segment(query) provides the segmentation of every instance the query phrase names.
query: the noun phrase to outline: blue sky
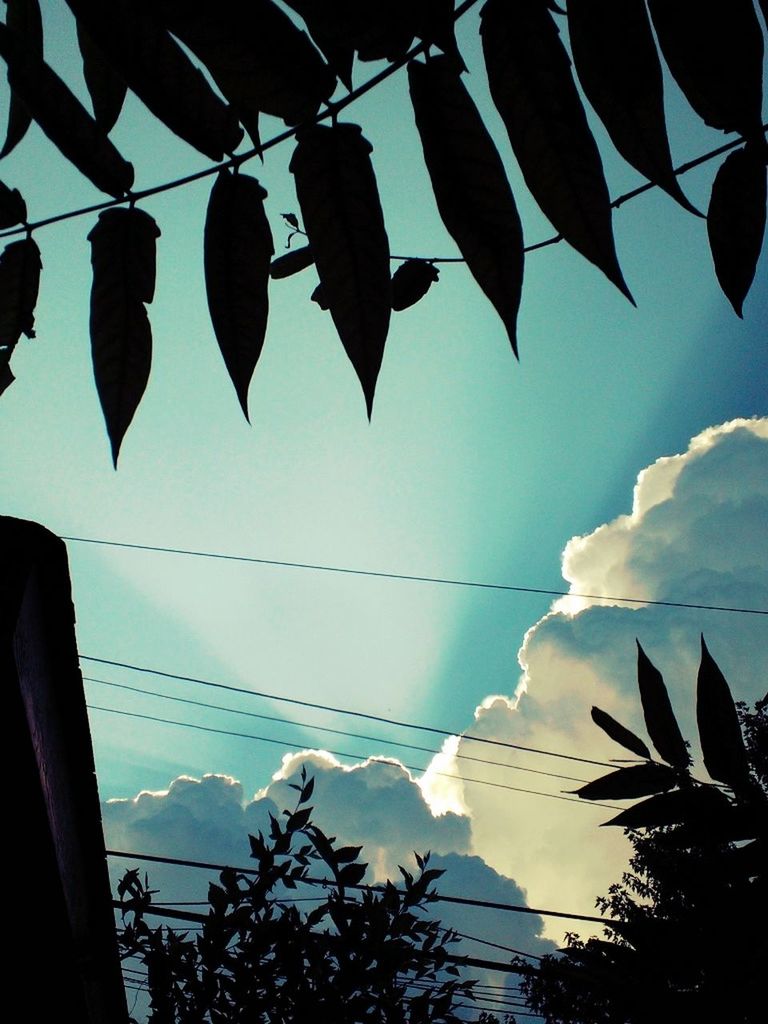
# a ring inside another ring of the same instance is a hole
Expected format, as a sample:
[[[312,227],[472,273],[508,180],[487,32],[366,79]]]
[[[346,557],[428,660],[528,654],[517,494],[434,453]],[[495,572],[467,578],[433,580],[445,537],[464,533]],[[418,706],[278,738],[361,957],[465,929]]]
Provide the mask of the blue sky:
[[[631,511],[636,474],[659,458],[687,451],[690,439],[714,424],[768,414],[768,276],[764,252],[740,322],[716,285],[704,224],[655,191],[621,207],[614,220],[619,258],[639,308],[634,309],[597,270],[562,243],[528,257],[519,330],[521,364],[515,363],[501,323],[463,267],[446,264],[430,293],[413,309],[394,315],[371,420],[329,316],[308,300],[317,280],[313,269],[271,286],[268,336],[250,391],[251,426],[245,423],[218,353],[207,313],[202,273],[202,229],[211,178],[143,202],[160,227],[157,295],[149,310],[154,336],[153,374],[114,471],[90,367],[88,328],[90,215],[37,232],[44,265],[34,341],[22,341],[13,359],[16,382],[0,400],[0,499],[4,513],[40,521],[58,534],[418,575],[562,590],[561,556],[567,542]],[[521,673],[517,657],[526,632],[549,610],[551,598],[70,544],[80,652],[327,704],[464,731],[487,694],[514,695]],[[244,721],[88,684],[91,703],[287,738],[284,748],[146,723],[93,711],[92,726],[102,797],[128,799],[143,789],[164,792],[175,777],[222,773],[242,781],[245,801],[268,784],[284,753],[335,745],[305,728]],[[371,141],[392,252],[422,256],[455,255],[430,195],[401,71],[346,112]],[[100,199],[34,127],[0,171],[3,181],[22,190],[33,220]],[[112,138],[134,165],[139,189],[205,166],[205,162],[130,99]],[[471,71],[468,84],[497,140],[521,211],[527,244],[552,233],[527,193],[489,99],[478,52],[476,14],[462,20],[458,40]],[[247,166],[268,190],[267,208],[278,252],[288,236],[279,214],[298,209],[288,168],[290,142]],[[704,128],[669,81],[667,102],[673,158],[679,164],[721,144],[722,135]],[[627,677],[632,672],[634,623],[643,621],[654,636],[693,642],[713,618],[647,610],[622,634]],[[47,58],[83,97],[68,10],[46,4]],[[187,686],[87,664],[87,675],[209,700]],[[593,120],[612,195],[640,184],[638,176],[607,148],[601,127]],[[706,207],[717,160],[683,177],[682,186],[693,203]],[[765,526],[758,518],[742,537],[753,571],[764,573]],[[309,716],[267,701],[259,711],[348,729],[341,716]],[[360,740],[338,740],[338,748],[359,754],[398,753]],[[596,876],[586,876],[573,901],[588,904]],[[496,809],[477,810],[472,818],[480,835],[482,814],[499,829]],[[486,863],[511,873],[514,859],[494,858],[485,846]],[[572,696],[574,714],[588,716],[590,700]],[[545,882],[518,877],[517,884],[546,894]],[[763,651],[764,632],[737,634]],[[560,727],[551,723],[550,745],[567,743]],[[532,812],[516,803],[509,813],[520,823]],[[482,844],[468,840],[458,853],[477,854]],[[738,578],[727,596],[715,603],[738,602]],[[265,139],[282,126],[264,118]],[[545,723],[534,734],[546,746]],[[750,459],[765,458],[755,442]]]

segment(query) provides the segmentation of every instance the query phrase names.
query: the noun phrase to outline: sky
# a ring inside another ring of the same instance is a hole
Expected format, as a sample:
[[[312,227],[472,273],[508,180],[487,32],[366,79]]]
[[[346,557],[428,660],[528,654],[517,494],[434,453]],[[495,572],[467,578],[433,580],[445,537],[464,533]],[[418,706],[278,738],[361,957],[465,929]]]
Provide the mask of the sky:
[[[246,424],[217,350],[206,307],[202,270],[202,231],[210,178],[143,202],[160,227],[156,297],[149,308],[154,340],[152,377],[114,469],[91,371],[88,321],[92,214],[36,232],[44,263],[34,340],[20,342],[12,363],[16,381],[0,399],[0,506],[5,514],[35,520],[64,536],[432,578],[663,601],[768,609],[768,277],[765,250],[740,321],[717,286],[703,223],[654,190],[621,207],[614,218],[617,249],[637,310],[593,267],[562,243],[531,254],[526,262],[517,364],[498,318],[462,265],[446,264],[429,294],[412,309],[394,314],[371,419],[329,316],[308,299],[317,281],[314,269],[271,285],[268,335],[250,390],[251,424]],[[636,637],[665,675],[686,736],[695,742],[693,703],[699,637],[702,631],[738,698],[752,702],[764,693],[768,654],[768,623],[763,616],[578,599],[94,545],[68,541],[80,654],[274,695],[258,698],[83,660],[107,842],[110,847],[212,860],[247,860],[247,835],[288,798],[287,783],[304,763],[315,773],[317,822],[347,842],[363,843],[372,878],[383,878],[427,848],[444,867],[443,891],[586,914],[626,866],[627,846],[618,831],[598,828],[609,811],[561,798],[598,769],[553,757],[478,746],[463,733],[600,760],[621,756],[588,718],[593,703],[643,732],[634,682]],[[370,140],[392,252],[405,255],[456,255],[431,197],[401,71],[344,112]],[[0,170],[4,183],[21,188],[33,220],[100,200],[35,126]],[[207,163],[130,99],[111,137],[135,167],[138,188],[204,168]],[[471,90],[498,143],[521,213],[528,245],[552,231],[528,195],[489,97],[477,45],[477,14],[471,12],[458,27]],[[477,911],[462,929],[536,953],[562,940],[566,922]],[[289,234],[280,214],[297,211],[286,143],[246,167],[268,190],[266,207],[279,254]],[[722,144],[723,136],[704,127],[668,79],[666,97],[673,161],[680,164]],[[84,100],[70,15],[63,4],[45,5],[47,58]],[[612,196],[641,184],[591,117]],[[290,705],[286,698],[435,727],[447,737]],[[717,160],[680,179],[691,202],[705,209]],[[201,882],[159,870],[154,877],[185,899]],[[236,709],[227,713],[137,692],[135,688]],[[215,733],[120,715],[116,710],[194,723]],[[515,764],[515,769],[457,759],[457,754]],[[363,739],[318,732],[318,726],[357,733]],[[265,117],[264,139],[283,126]],[[356,84],[378,68],[357,67]],[[283,721],[242,717],[237,709]]]

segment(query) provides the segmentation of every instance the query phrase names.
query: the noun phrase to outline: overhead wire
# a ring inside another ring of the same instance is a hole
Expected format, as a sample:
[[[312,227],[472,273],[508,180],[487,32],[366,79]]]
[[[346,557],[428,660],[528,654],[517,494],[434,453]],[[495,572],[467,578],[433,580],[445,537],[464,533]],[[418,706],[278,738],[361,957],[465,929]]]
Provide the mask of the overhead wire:
[[[315,563],[274,559],[155,545],[142,544],[66,535],[61,535],[62,541],[202,558],[357,576],[519,593],[600,601],[728,613],[768,615],[768,610],[744,607],[643,598],[627,596],[584,593],[562,590],[492,583],[462,579],[370,570]]]
[[[187,728],[212,734],[222,735],[282,746],[292,746],[291,742],[284,740],[186,722],[140,713],[105,707],[88,703],[86,707],[91,710],[173,726]],[[583,807],[598,807],[621,811],[621,806],[593,801],[585,802],[579,798],[514,786],[505,783],[489,780],[469,778],[433,769],[432,774],[464,783],[481,785],[574,803]],[[346,757],[362,761],[388,761],[384,755],[359,754],[346,751],[339,751],[324,747],[326,752],[339,757]],[[410,771],[425,773],[428,767],[410,765],[397,759],[397,764]]]
[[[440,749],[426,747],[397,740],[363,734],[319,725],[309,722],[296,721],[282,717],[263,714],[192,699],[85,675],[83,680],[127,691],[212,710],[216,710],[246,717],[305,728],[309,730],[333,734],[436,755],[442,753]],[[514,764],[476,757],[455,752],[452,757],[481,764],[521,771],[572,782],[585,782],[589,780]]]
[[[433,898],[433,902],[442,902],[538,916],[548,916],[595,923],[605,926],[608,922],[603,918],[591,915],[537,908],[467,897],[459,897],[436,893]],[[247,876],[258,876],[258,870],[253,868],[158,855],[139,852],[107,849],[106,854],[110,857],[220,872],[226,870],[231,870]],[[369,892],[384,892],[384,887],[374,884],[357,883],[344,886],[349,890]],[[308,877],[301,880],[303,884],[328,886],[332,886],[336,883],[333,878],[320,878]],[[199,918],[194,915],[188,915],[186,919],[193,921]]]
[[[80,653],[79,658],[83,660],[195,684],[221,690],[274,701],[377,722],[388,725],[450,737],[459,737],[461,740],[554,757],[596,766],[615,768],[615,764],[571,754],[523,745],[468,733],[394,719],[366,712],[343,708],[262,691],[253,690],[219,682],[110,659]]]

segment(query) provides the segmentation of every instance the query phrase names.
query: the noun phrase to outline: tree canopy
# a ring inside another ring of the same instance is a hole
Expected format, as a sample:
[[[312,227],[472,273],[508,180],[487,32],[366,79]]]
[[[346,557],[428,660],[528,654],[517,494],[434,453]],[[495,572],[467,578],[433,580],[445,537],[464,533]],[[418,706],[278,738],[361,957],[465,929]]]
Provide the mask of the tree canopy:
[[[361,847],[340,847],[311,822],[313,781],[303,768],[296,807],[283,812],[284,822],[271,815],[271,834],[250,836],[251,854],[258,866],[250,874],[227,867],[209,888],[209,912],[204,917],[176,912],[176,917],[201,920],[202,930],[195,936],[164,927],[151,928],[146,921],[154,894],[135,868],[127,872],[117,888],[125,926],[120,940],[122,957],[134,964],[136,957],[146,968],[151,1024],[282,1024],[286,1022],[332,1021],[336,1024],[460,1024],[456,1011],[462,997],[471,997],[473,982],[462,979],[448,949],[457,936],[423,913],[435,894],[431,884],[444,872],[428,867],[429,855],[417,856],[418,874],[402,869],[402,887],[391,884],[353,896],[368,867],[359,860]],[[311,868],[322,869],[326,887],[306,911],[291,896],[318,895],[317,885],[309,887]]]
[[[645,760],[616,771],[581,788],[578,794],[586,800],[646,796],[605,824],[626,827],[634,850],[629,869],[597,904],[607,920],[606,938],[583,941],[571,935],[565,949],[542,960],[540,972],[521,981],[530,1006],[552,1024],[645,1024],[707,1019],[749,1023],[761,1020],[765,1003],[763,972],[767,952],[764,917],[768,904],[768,777],[765,760],[768,743],[768,696],[751,710],[735,706],[721,671],[704,645],[698,678],[697,717],[704,764],[715,783],[699,782],[691,775],[691,760],[670,705],[663,678],[639,648],[639,685],[648,733],[662,760],[652,760],[644,742],[597,708],[592,717],[616,741]]]
[[[362,126],[338,120],[343,109],[393,71],[406,64],[413,114],[440,217],[475,280],[498,314],[515,355],[526,246],[518,210],[497,145],[463,80],[465,65],[454,38],[454,23],[476,0],[387,0],[380,2],[286,0],[288,11],[271,0],[224,0],[212,6],[199,0],[114,0],[66,0],[76,20],[83,74],[94,112],[88,111],[44,59],[39,0],[7,0],[7,23],[0,25],[0,54],[7,62],[11,109],[2,157],[19,145],[32,120],[95,187],[111,196],[90,233],[93,270],[90,323],[94,373],[115,460],[150,376],[152,337],[147,311],[154,294],[156,223],[136,202],[191,179],[134,190],[134,168],[108,138],[130,89],[170,131],[215,163],[200,175],[215,174],[203,242],[208,307],[221,354],[246,417],[248,388],[268,329],[269,282],[315,264],[321,282],[313,297],[328,311],[359,379],[370,417],[391,315],[417,302],[437,280],[439,258],[409,258],[390,275],[391,254],[373,164]],[[718,280],[739,316],[753,278],[764,235],[766,196],[766,127],[761,123],[763,35],[752,0],[705,4],[689,0],[569,0],[566,13],[552,0],[486,0],[480,14],[480,41],[491,94],[529,191],[561,239],[596,266],[632,302],[613,241],[612,209],[629,197],[610,198],[598,147],[586,117],[584,97],[595,111],[616,150],[629,164],[693,215],[698,214],[682,190],[671,158],[664,108],[661,56],[697,116],[714,130],[738,134],[735,140],[705,156],[731,149],[718,170],[706,213],[708,236]],[[18,189],[0,185],[0,228],[18,237],[0,256],[0,393],[13,381],[9,359],[22,334],[32,336],[41,264],[34,222]],[[240,169],[245,162],[292,138],[296,146],[290,163],[302,218],[286,213],[293,231],[306,235],[306,245],[276,260],[261,184]],[[352,85],[357,62],[386,61],[389,66],[357,88]],[[288,129],[265,141],[259,137],[261,116],[282,118]]]

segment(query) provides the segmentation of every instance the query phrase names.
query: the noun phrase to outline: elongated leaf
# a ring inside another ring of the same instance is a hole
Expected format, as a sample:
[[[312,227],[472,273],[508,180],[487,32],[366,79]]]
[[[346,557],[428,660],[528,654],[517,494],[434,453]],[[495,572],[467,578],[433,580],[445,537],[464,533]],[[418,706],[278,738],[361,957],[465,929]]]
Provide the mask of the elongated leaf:
[[[642,174],[665,191],[691,213],[701,215],[686,198],[674,173],[665,124],[662,72],[644,0],[569,0],[567,11],[570,42],[576,71],[585,94],[606,128],[613,143],[621,155]]]
[[[0,346],[12,351],[22,334],[34,338],[34,310],[38,294],[41,265],[40,253],[36,242],[30,237],[8,244],[0,257]]]
[[[209,310],[215,334],[228,371],[244,413],[248,420],[248,387],[263,345],[268,317],[268,284],[270,260],[274,250],[270,228],[264,210],[263,201],[267,194],[255,178],[223,170],[218,176],[211,193],[205,224],[204,247],[205,278]]]
[[[66,0],[80,23],[119,75],[155,115],[174,133],[214,161],[237,148],[242,134],[234,113],[218,96],[178,44],[143,5],[131,0],[113,0],[108,5],[99,0]]]
[[[763,39],[752,0],[714,0],[708,4],[695,0],[649,0],[649,7],[661,50],[672,74],[694,110],[709,126],[727,131],[737,131],[748,137],[760,135],[761,111],[763,98],[762,77]]]
[[[122,156],[72,93],[47,64],[17,44],[14,36],[0,23],[0,54],[8,64],[8,76],[11,87],[22,98],[40,127],[65,156],[98,188],[116,197],[121,197],[130,189],[133,182],[133,168]]]
[[[34,337],[34,310],[38,294],[41,263],[39,250],[34,240],[30,237],[8,244],[0,257],[0,395],[15,380],[10,368],[10,360],[16,345],[23,333],[30,338]]]
[[[36,58],[43,59],[43,29],[40,9],[38,0],[6,0],[7,10],[5,23],[8,29],[14,33],[20,45],[30,51]],[[0,154],[0,158],[9,154],[25,135],[31,123],[31,116],[25,101],[12,89],[9,103],[8,124],[5,141]]]
[[[351,3],[347,0],[287,0],[288,4],[301,15],[319,47],[332,58],[343,55],[346,64],[347,55],[356,50],[361,60],[398,59],[406,53],[414,36],[415,27],[414,10],[422,4],[420,0],[368,0],[364,3]]]
[[[541,0],[517,0],[516,4],[500,0],[488,0],[482,11],[481,35],[491,94],[507,130],[516,157],[531,193],[556,230],[582,255],[601,269],[629,300],[633,302],[618,263],[613,236],[611,207],[599,152],[591,132],[570,69],[570,62],[552,17]]]
[[[270,278],[279,279],[287,277],[306,269],[314,263],[314,256],[309,246],[304,246],[298,249],[290,251],[272,261],[270,268]]]
[[[337,331],[362,385],[369,417],[372,411],[376,382],[381,364],[391,313],[391,287],[389,267],[389,247],[375,178],[370,159],[371,146],[355,124],[337,124],[329,127],[316,125],[300,131],[290,167],[295,179],[303,220],[313,252],[319,276]]]
[[[593,706],[591,710],[591,716],[594,722],[615,741],[639,756],[650,760],[651,756],[649,749],[643,741],[628,729],[622,725],[606,712],[597,707]]]
[[[419,259],[409,259],[402,263],[392,276],[392,308],[397,311],[401,311],[415,304],[425,295],[433,283],[439,279],[439,272],[433,263]]]
[[[614,825],[626,828],[645,828],[676,824],[699,823],[706,825],[707,817],[720,814],[729,807],[726,796],[710,786],[699,786],[655,795],[621,812],[603,825]]]
[[[90,97],[96,122],[104,132],[108,133],[116,122],[122,109],[127,90],[125,82],[93,41],[81,23],[77,21],[77,39],[83,63],[83,74]]]
[[[408,67],[410,93],[425,160],[441,218],[465,259],[469,270],[502,319],[513,350],[517,354],[516,323],[522,288],[524,255],[522,229],[516,205],[498,151],[461,79],[459,67],[451,57],[434,57],[425,64],[413,60]]]
[[[190,4],[183,0],[163,0],[156,10],[157,15],[205,64],[222,92],[232,104],[253,139],[260,112],[280,117],[288,123],[295,124],[312,118],[321,105],[335,91],[336,79],[308,38],[272,0],[222,0],[214,5]]]
[[[638,683],[646,726],[649,735],[657,751],[666,762],[677,767],[685,768],[692,762],[673,712],[665,683],[661,674],[647,657],[639,642],[637,642],[638,656]]]
[[[621,799],[640,797],[663,792],[673,788],[677,783],[679,776],[675,770],[666,765],[650,762],[619,769],[589,783],[574,791],[580,798],[588,800]]]
[[[154,294],[156,258],[156,240],[160,232],[154,220],[146,212],[133,208],[112,208],[101,213],[97,223],[88,236],[92,249],[93,284],[91,294],[90,329],[95,380],[111,444],[113,462],[116,468],[120,446],[144,392],[150,372],[152,337],[145,304],[151,302]]]
[[[16,187],[12,189],[0,181],[0,228],[6,228],[26,222],[27,212],[25,201]]]
[[[705,766],[711,777],[738,789],[749,783],[750,778],[747,754],[736,710],[730,689],[719,667],[712,657],[702,637],[701,644],[701,661],[698,674],[696,715],[704,762]]]
[[[714,180],[707,215],[707,231],[717,279],[739,318],[743,316],[743,304],[753,281],[762,246],[766,222],[766,150],[764,145],[748,144],[745,148],[731,152],[721,166]]]

